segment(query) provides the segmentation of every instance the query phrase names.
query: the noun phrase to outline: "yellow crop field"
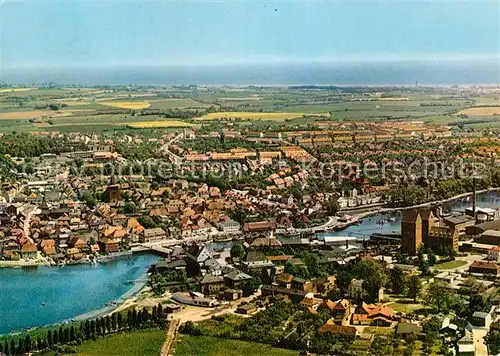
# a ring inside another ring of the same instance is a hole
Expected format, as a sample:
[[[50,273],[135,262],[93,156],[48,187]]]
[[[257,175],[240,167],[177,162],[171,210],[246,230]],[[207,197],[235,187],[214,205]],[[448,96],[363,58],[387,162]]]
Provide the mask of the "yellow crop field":
[[[11,120],[33,119],[43,117],[48,117],[52,116],[57,112],[55,111],[51,111],[47,110],[43,111],[39,110],[33,110],[35,111],[31,111],[9,112],[0,112],[0,120],[6,120],[13,119]]]
[[[32,90],[37,88],[2,88],[4,89],[0,89],[0,93],[18,92],[20,92]]]
[[[148,121],[133,123],[126,125],[132,128],[157,128],[178,127],[188,127],[193,126],[192,124],[178,120],[165,120],[161,121]]]
[[[137,101],[115,101],[117,102],[112,101],[108,101],[106,102],[99,102],[99,104],[118,108],[126,109],[139,110],[149,108],[151,104],[150,102],[142,101],[143,102]]]
[[[76,115],[79,113],[84,112],[93,111],[88,109],[71,109],[69,110],[60,110],[56,111],[52,110],[37,110],[29,111],[7,112],[0,112],[0,120],[18,120],[35,119],[44,117],[47,118],[68,117]]]
[[[478,107],[470,108],[462,110],[457,114],[463,114],[473,116],[485,116],[496,115],[500,115],[500,106],[494,106],[490,107]]]
[[[67,117],[77,115],[80,113],[85,112],[89,112],[94,110],[86,109],[71,109],[69,110],[61,110],[53,112],[53,114],[51,117],[55,118],[60,117]]]
[[[260,120],[270,120],[283,121],[289,119],[299,118],[307,114],[306,113],[300,112],[270,112],[266,113],[260,112],[213,112],[195,119],[201,121],[207,121],[221,119],[237,119]]]

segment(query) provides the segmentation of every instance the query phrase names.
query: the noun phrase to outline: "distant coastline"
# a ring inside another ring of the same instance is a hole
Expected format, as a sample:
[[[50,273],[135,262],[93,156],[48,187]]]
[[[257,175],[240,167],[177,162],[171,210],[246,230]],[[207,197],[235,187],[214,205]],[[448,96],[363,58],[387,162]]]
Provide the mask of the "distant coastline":
[[[500,72],[497,60],[441,60],[413,61],[409,60],[351,62],[337,63],[333,57],[331,62],[304,61],[300,62],[229,64],[204,66],[187,65],[97,66],[61,67],[31,68],[4,68],[2,81],[6,83],[32,84],[37,83],[54,83],[58,85],[158,85],[178,86],[201,85],[215,86],[236,85],[283,85],[287,86],[302,85],[371,86],[401,85],[414,87],[416,83],[423,86],[446,85],[497,85]]]

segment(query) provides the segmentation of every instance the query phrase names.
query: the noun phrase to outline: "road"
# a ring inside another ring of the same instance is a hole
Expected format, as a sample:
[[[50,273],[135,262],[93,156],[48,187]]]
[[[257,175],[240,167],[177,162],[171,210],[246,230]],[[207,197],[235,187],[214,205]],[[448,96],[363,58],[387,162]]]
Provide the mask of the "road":
[[[488,356],[487,347],[484,341],[484,337],[486,336],[487,332],[487,330],[483,328],[474,328],[473,331],[473,336],[475,348],[475,355],[478,356]]]
[[[169,150],[169,146],[175,142],[179,140],[183,137],[183,134],[180,134],[178,135],[169,141],[164,145],[160,147],[160,150],[165,152],[167,156],[173,158],[174,162],[177,163],[181,163],[183,160],[183,158],[179,156],[178,156]]]
[[[23,230],[25,237],[29,239],[32,244],[33,242],[33,241],[30,237],[30,226],[33,215],[37,215],[41,213],[41,210],[37,208],[36,208],[32,210],[26,215],[23,226]]]

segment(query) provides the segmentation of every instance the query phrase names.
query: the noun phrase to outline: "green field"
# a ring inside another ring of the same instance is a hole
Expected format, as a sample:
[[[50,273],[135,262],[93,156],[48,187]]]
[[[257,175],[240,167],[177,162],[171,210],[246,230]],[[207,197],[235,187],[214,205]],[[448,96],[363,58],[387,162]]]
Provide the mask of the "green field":
[[[165,339],[165,330],[148,330],[146,331],[138,331],[118,334],[93,341],[84,341],[81,346],[78,346],[78,351],[77,355],[84,356],[139,356],[157,356]]]
[[[287,350],[256,343],[202,336],[197,337],[186,335],[182,335],[179,340],[174,346],[174,356],[249,356],[253,355],[272,356],[294,356],[298,355],[298,351]]]
[[[365,88],[316,88],[312,89],[291,87],[223,87],[186,88],[166,87],[117,87],[99,88],[2,88],[0,95],[0,132],[25,131],[96,132],[122,130],[130,124],[142,121],[146,122],[169,119],[161,111],[177,110],[190,112],[180,117],[193,119],[213,128],[219,125],[261,130],[270,127],[294,125],[311,126],[317,121],[348,122],[397,120],[421,120],[433,124],[457,126],[461,129],[487,129],[500,130],[499,118],[492,116],[480,116],[458,117],[457,112],[481,105],[499,105],[495,92],[467,96],[443,89],[420,88],[413,90],[394,88],[385,90]],[[135,116],[142,109],[152,110],[155,115]],[[58,112],[50,109],[54,104],[60,106]],[[122,114],[110,114],[114,110],[123,110]],[[326,117],[322,119],[313,116],[320,113]],[[228,122],[228,117],[237,118]]]
[[[389,307],[395,311],[407,314],[412,314],[421,310],[425,309],[425,308],[422,304],[418,303],[413,303],[413,301],[407,300],[399,300],[394,303],[388,305],[388,308]]]
[[[467,262],[466,261],[458,260],[453,260],[444,263],[435,265],[434,267],[439,270],[445,270],[458,268],[463,266],[467,264]]]

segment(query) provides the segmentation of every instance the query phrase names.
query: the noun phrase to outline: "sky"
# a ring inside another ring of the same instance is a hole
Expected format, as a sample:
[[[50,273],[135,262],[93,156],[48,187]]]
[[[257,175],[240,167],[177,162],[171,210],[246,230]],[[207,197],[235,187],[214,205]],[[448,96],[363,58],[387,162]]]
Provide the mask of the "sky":
[[[463,2],[439,1],[431,2],[385,1],[342,2],[334,1],[311,2],[225,1],[107,1],[77,0],[43,1],[2,0],[1,43],[3,68],[67,66],[82,65],[222,65],[236,63],[253,63],[313,61],[322,62],[403,60],[412,59],[474,60],[478,58],[498,58],[500,45],[500,3],[496,1],[485,2],[471,1]]]
[[[421,1],[398,0],[370,1],[287,0],[274,2],[259,0],[217,1],[201,0],[190,1],[116,0],[0,0],[1,18],[1,67],[0,80],[7,78],[14,81],[22,74],[24,80],[29,80],[34,72],[42,80],[50,79],[58,71],[72,71],[70,78],[89,69],[108,68],[115,70],[132,67],[151,68],[188,68],[197,70],[195,77],[186,75],[185,80],[195,79],[211,68],[242,67],[266,65],[279,69],[282,64],[292,72],[300,71],[301,77],[293,80],[309,81],[303,65],[352,65],[367,63],[424,63],[426,67],[445,64],[453,67],[453,73],[461,73],[463,66],[485,67],[479,80],[493,76],[496,82],[500,81],[498,68],[500,47],[500,2],[435,0]],[[474,76],[467,73],[463,77],[465,81]],[[96,72],[88,75],[102,76]],[[318,70],[318,79],[323,75]],[[450,78],[460,80],[452,74]],[[428,72],[430,79],[435,75]]]

